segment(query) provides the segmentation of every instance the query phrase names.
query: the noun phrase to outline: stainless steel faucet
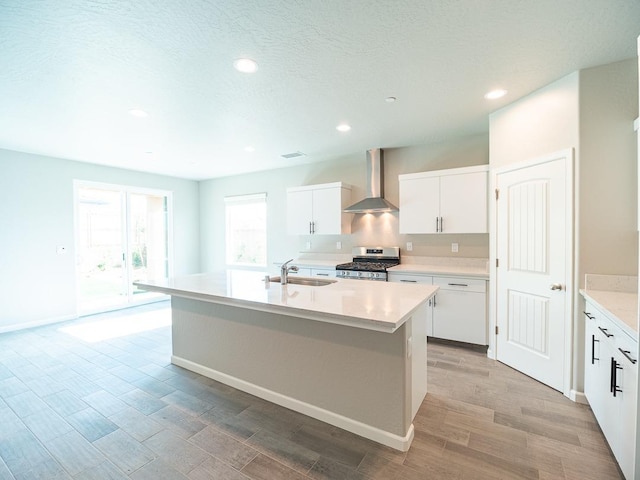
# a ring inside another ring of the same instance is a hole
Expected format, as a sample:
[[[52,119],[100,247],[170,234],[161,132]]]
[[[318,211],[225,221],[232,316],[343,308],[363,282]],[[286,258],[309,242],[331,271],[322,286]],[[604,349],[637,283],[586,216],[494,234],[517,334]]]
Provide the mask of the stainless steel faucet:
[[[288,264],[294,259],[290,259],[281,265],[281,269],[280,282],[283,285],[287,284],[288,280],[288,275],[290,271],[293,272],[298,272],[298,267],[296,266],[290,266],[289,268]]]

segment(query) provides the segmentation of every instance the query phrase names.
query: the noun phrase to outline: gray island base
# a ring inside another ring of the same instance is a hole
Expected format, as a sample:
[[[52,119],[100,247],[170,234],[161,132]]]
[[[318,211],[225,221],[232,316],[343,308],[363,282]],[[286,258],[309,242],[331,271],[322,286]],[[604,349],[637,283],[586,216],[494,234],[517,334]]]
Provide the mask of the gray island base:
[[[260,275],[228,271],[225,275],[196,275],[157,282],[138,283],[141,288],[170,294],[172,310],[172,363],[246,392],[401,451],[407,451],[413,438],[413,419],[426,394],[427,386],[426,355],[426,304],[438,288],[430,285],[410,285],[354,280],[340,280],[325,286],[283,285],[263,282]]]

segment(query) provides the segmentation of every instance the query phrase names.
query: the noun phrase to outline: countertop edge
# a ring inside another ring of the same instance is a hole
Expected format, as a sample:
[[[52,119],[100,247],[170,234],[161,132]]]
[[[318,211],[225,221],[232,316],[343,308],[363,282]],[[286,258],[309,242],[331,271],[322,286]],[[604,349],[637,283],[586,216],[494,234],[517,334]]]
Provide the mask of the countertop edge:
[[[638,340],[638,332],[617,314],[612,310],[611,306],[607,306],[607,302],[600,298],[604,295],[611,294],[615,294],[627,296],[633,301],[635,296],[634,304],[635,304],[637,310],[637,294],[626,292],[618,292],[580,289],[579,291],[585,299],[593,303],[606,314],[609,319],[627,335],[637,342]]]
[[[481,271],[472,268],[468,269],[464,267],[454,267],[454,268],[443,266],[426,265],[416,264],[402,264],[392,267],[387,270],[390,273],[396,273],[420,275],[439,276],[451,276],[477,278],[488,280],[489,278],[489,273],[485,271]]]
[[[133,284],[147,290],[190,299],[249,309],[263,312],[274,313],[328,323],[387,333],[394,333],[413,315],[418,308],[436,293],[439,287],[433,286],[433,291],[422,301],[395,322],[383,322],[373,319],[367,319],[335,314],[309,310],[286,306],[233,298],[222,296],[188,291],[175,288],[156,285],[139,282]]]

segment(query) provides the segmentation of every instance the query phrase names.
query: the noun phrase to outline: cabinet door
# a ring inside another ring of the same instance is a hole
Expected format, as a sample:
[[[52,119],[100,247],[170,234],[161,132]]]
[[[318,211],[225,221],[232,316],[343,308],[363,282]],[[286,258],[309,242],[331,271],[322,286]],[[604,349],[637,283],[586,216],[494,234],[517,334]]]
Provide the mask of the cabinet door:
[[[433,312],[433,337],[483,345],[487,345],[486,306],[485,293],[470,292],[440,289],[436,294]]]
[[[287,230],[290,235],[309,235],[311,231],[313,196],[311,190],[295,190],[287,192]]]
[[[406,179],[401,180],[399,186],[399,232],[402,234],[413,234],[436,233],[437,224],[437,220],[440,215],[440,188],[439,177],[424,177],[426,178]]]
[[[393,272],[389,272],[388,277],[388,282],[407,283],[433,284],[433,277],[419,274],[406,274]],[[426,336],[433,336],[433,298],[428,301],[426,312]]]
[[[619,465],[627,479],[636,478],[635,473],[636,437],[637,397],[637,364],[634,364],[619,353],[617,361],[622,369],[617,370],[617,385],[621,391],[616,394],[620,406],[619,410],[620,416],[618,423],[620,440],[616,454]]]
[[[614,359],[614,353],[612,342],[604,335],[600,329],[603,325],[599,321],[598,328],[597,337],[600,347],[600,367],[596,378],[599,385],[599,396],[597,396],[596,409],[592,408],[594,414],[614,454],[617,446],[617,439],[616,435],[617,431],[616,424],[618,420],[619,412],[615,410],[617,401],[616,403],[611,391],[612,373],[612,362]]]
[[[487,172],[475,172],[466,174],[446,175],[440,177],[440,205],[441,233],[488,233],[487,218],[487,185],[488,177]]]
[[[333,187],[331,188],[324,188],[313,190],[313,233],[318,234],[329,234],[338,235],[342,233],[342,188]]]
[[[604,393],[601,385],[606,381],[602,373],[603,365],[607,362],[600,359],[600,336],[596,329],[595,313],[593,308],[587,302],[585,310],[585,347],[584,345],[585,357],[584,392],[586,397],[591,407],[594,412],[601,409]]]

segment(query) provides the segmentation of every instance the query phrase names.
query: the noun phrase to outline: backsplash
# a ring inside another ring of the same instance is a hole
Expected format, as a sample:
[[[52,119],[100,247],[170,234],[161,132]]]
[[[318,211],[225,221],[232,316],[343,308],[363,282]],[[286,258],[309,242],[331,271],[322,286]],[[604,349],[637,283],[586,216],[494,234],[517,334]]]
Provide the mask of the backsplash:
[[[417,257],[479,258],[484,259],[489,258],[489,234],[438,234],[410,235],[398,233],[398,214],[384,213],[386,214],[361,214],[355,215],[352,224],[352,233],[348,235],[315,236],[311,235],[298,237],[298,249],[300,253],[350,254],[353,246],[400,246],[402,258]],[[458,243],[458,253],[452,252],[452,243]],[[407,242],[411,242],[412,250],[407,249]],[[337,248],[339,242],[341,248]]]
[[[607,291],[611,291],[627,293],[638,293],[638,276],[612,275],[587,274],[585,276],[585,290]]]

